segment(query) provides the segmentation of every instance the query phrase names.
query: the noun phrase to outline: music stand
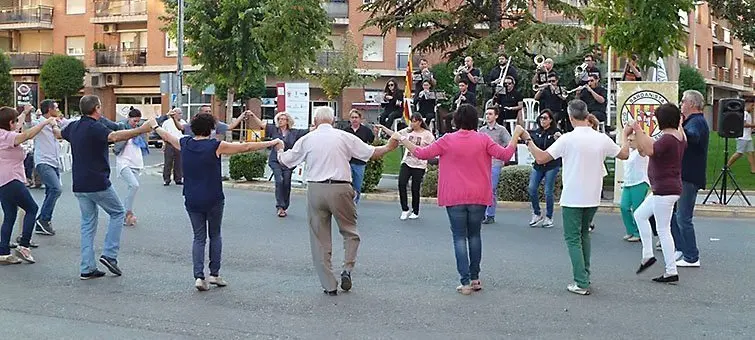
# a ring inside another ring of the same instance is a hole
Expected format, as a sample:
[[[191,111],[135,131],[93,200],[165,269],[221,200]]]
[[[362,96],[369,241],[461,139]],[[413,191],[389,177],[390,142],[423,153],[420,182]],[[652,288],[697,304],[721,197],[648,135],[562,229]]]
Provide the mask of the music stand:
[[[724,205],[728,205],[732,198],[739,192],[749,207],[751,204],[743,191],[738,184],[728,164],[729,155],[728,150],[728,146],[729,138],[725,138],[724,165],[718,177],[703,201],[703,204],[706,204],[711,195],[715,193],[718,199],[718,203]],[[727,180],[729,180],[733,183],[734,189],[731,196],[727,197]],[[716,189],[720,182],[721,184],[720,192]]]

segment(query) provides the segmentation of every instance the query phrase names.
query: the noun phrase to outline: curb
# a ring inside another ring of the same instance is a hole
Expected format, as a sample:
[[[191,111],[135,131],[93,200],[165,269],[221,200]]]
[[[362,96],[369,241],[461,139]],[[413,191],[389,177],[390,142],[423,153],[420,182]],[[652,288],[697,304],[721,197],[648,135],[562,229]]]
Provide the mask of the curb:
[[[755,207],[723,207],[716,205],[704,205],[698,204],[695,208],[695,216],[716,217],[741,218],[751,218],[755,217]],[[222,185],[226,188],[230,188],[263,192],[275,192],[274,186],[258,183],[224,181]],[[362,193],[360,200],[366,200],[388,202],[394,202],[398,201],[398,196],[394,193]],[[529,202],[499,201],[496,207],[508,209],[527,209],[531,206]],[[620,207],[612,203],[602,203],[599,207],[601,212],[620,213]],[[427,197],[421,197],[421,203],[437,205],[437,198]],[[306,189],[302,188],[292,187],[291,193],[301,195],[306,194]],[[553,209],[561,209],[557,202]]]

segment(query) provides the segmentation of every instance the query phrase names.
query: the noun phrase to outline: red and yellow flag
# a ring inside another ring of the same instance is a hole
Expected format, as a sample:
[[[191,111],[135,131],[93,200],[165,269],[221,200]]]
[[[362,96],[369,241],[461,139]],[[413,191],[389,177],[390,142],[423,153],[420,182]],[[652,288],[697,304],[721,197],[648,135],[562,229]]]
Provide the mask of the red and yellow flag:
[[[405,76],[406,82],[404,93],[403,113],[403,117],[407,125],[411,124],[410,123],[411,116],[412,90],[413,78],[412,52],[410,47],[410,51],[408,57],[408,63]]]

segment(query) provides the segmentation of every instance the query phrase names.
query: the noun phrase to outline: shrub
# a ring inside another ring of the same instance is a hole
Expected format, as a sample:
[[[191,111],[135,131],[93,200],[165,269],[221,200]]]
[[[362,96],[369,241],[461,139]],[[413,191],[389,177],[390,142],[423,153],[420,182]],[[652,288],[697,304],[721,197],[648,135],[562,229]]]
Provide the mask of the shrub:
[[[259,152],[255,152],[232,155],[229,162],[230,177],[235,180],[240,180],[243,176],[248,182],[264,176],[264,170],[267,163],[267,153],[263,151]]]
[[[383,169],[383,159],[369,160],[366,165],[362,188],[362,193],[370,192],[374,191],[379,183],[382,177]],[[375,139],[374,146],[380,146],[386,143],[381,139]]]
[[[425,173],[421,187],[421,197],[437,197],[438,177],[438,169],[437,165],[429,165]]]
[[[514,166],[506,166],[501,171],[499,184],[497,189],[498,199],[504,201],[516,201],[525,202],[529,201],[528,187],[530,174],[534,169],[528,165],[516,165]],[[554,196],[557,201],[560,197],[562,184],[561,174],[559,173],[556,180]],[[542,181],[538,190],[541,201],[544,201],[544,181]]]
[[[691,66],[684,64],[680,64],[679,83],[679,90],[678,99],[681,100],[683,92],[687,90],[696,90],[700,92],[704,96],[706,95],[707,87],[705,80],[701,73],[695,68]]]

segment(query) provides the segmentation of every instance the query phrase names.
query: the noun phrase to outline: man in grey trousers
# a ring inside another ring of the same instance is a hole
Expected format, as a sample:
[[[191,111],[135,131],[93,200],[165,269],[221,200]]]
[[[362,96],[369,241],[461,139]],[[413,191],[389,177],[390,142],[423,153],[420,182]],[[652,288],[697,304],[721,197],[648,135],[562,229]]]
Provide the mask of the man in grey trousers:
[[[354,158],[366,161],[379,158],[397,147],[398,143],[392,139],[388,145],[377,147],[368,145],[352,134],[333,128],[334,112],[330,107],[318,107],[313,116],[315,129],[297,141],[290,150],[284,152],[280,146],[278,152],[278,161],[291,169],[303,162],[307,164],[305,176],[307,180],[307,211],[310,228],[310,242],[314,265],[325,293],[331,296],[337,295],[338,282],[332,270],[331,256],[332,252],[331,221],[335,217],[340,233],[344,239],[344,262],[341,274],[341,287],[345,292],[352,288],[351,272],[354,267],[360,239],[356,226],[357,217],[354,199],[355,193],[351,185],[350,159]]]

